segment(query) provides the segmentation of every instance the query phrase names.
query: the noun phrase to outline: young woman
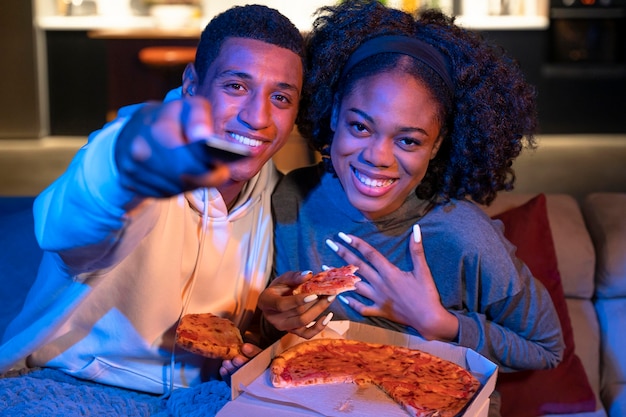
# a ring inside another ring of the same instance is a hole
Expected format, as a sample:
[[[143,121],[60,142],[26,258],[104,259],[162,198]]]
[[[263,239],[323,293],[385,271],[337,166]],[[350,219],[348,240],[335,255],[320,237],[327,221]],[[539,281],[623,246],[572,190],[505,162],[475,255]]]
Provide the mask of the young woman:
[[[489,219],[474,202],[489,204],[499,191],[512,189],[514,178],[511,164],[526,144],[533,147],[536,122],[533,88],[527,84],[514,62],[437,11],[424,11],[418,18],[372,1],[349,1],[322,9],[308,43],[308,62],[298,128],[325,157],[321,165],[293,171],[283,179],[273,197],[275,214],[276,280],[262,293],[258,304],[264,315],[266,331],[271,340],[279,335],[271,330],[288,331],[309,338],[321,331],[331,318],[369,323],[471,348],[498,364],[502,370],[543,369],[558,365],[564,349],[559,321],[548,292],[515,255],[515,249],[503,236],[501,223]],[[303,271],[320,271],[324,265],[338,266],[347,263],[356,264],[363,279],[355,291],[333,298],[290,294],[292,286],[302,281]]]

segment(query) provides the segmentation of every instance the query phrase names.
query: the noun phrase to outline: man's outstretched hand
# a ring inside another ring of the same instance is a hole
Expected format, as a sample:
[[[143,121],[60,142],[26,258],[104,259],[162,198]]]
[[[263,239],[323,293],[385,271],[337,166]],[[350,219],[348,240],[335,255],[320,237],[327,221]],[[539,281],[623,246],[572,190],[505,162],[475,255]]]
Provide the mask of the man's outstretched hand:
[[[164,103],[149,103],[133,114],[118,136],[115,148],[115,160],[120,176],[122,186],[144,197],[168,197],[200,187],[217,187],[229,179],[229,171],[227,165],[216,160],[210,161],[201,157],[187,146],[191,143],[205,139],[213,134],[213,127],[210,118],[210,104],[204,99],[197,96]]]

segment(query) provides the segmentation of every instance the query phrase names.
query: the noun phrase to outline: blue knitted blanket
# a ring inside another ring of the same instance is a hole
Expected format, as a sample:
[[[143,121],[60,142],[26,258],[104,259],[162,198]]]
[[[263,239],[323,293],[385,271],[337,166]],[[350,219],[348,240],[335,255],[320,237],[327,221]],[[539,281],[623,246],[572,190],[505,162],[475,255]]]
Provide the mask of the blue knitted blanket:
[[[171,416],[200,417],[213,417],[229,401],[230,389],[226,383],[221,381],[210,381],[193,388],[175,390],[168,398],[104,385],[77,379],[62,372],[51,369],[36,369],[25,372],[8,373],[0,376],[0,416],[6,417],[35,416],[41,417],[56,416],[113,416],[148,416],[167,417]]]

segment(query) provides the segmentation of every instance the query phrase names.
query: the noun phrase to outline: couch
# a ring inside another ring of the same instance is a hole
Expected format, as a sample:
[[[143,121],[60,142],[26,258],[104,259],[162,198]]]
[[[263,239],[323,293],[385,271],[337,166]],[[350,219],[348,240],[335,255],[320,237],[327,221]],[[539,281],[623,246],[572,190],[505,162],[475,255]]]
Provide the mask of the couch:
[[[595,410],[568,414],[583,417],[599,416],[626,417],[626,193],[590,193],[580,201],[567,194],[547,194],[546,201],[548,222],[551,233],[567,311],[571,323],[575,355],[581,360],[589,385],[596,398]],[[500,194],[491,206],[483,208],[489,215],[494,216],[523,206],[537,196],[530,194],[512,194]],[[574,375],[570,372],[562,375],[552,386],[543,386],[529,392],[529,396],[542,394],[546,390],[566,390],[569,383],[580,384],[585,375]],[[531,228],[533,224],[542,224],[536,213],[524,218],[517,212],[515,218],[527,222],[522,228]],[[577,398],[569,398],[576,408]],[[532,401],[531,397],[521,401]],[[540,246],[542,242],[533,242]]]
[[[552,410],[580,417],[621,417],[626,415],[626,193],[591,193],[580,202],[570,195],[552,194],[544,195],[507,193],[499,195],[493,204],[483,209],[491,216],[498,216],[510,230],[517,230],[515,239],[526,239],[517,243],[539,259],[552,252],[558,269],[552,296],[564,302],[562,322],[571,323],[573,338],[571,346],[574,365],[581,364],[580,369],[567,367],[562,374],[552,372],[524,375],[525,379],[513,381],[514,402],[526,405],[527,397],[555,396],[551,403],[541,414],[550,415]],[[0,335],[4,330],[6,324],[17,312],[34,277],[41,254],[34,240],[30,197],[0,197],[0,265],[2,284],[0,292]],[[514,406],[516,416],[530,416],[534,414],[528,407]],[[552,377],[557,378],[546,387],[540,386]],[[578,394],[588,393],[593,397],[575,398]],[[532,233],[544,234],[542,240]],[[546,267],[544,263],[536,268]]]

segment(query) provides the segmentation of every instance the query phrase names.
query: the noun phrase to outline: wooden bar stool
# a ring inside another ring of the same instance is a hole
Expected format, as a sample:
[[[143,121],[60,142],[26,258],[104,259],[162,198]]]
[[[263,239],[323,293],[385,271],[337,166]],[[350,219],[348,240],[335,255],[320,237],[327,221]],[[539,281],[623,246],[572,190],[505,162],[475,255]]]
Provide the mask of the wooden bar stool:
[[[139,50],[138,57],[140,62],[150,69],[157,71],[162,75],[164,91],[168,91],[181,85],[183,71],[187,64],[195,60],[196,46],[148,46]]]
[[[157,68],[178,69],[183,68],[189,63],[195,60],[196,47],[188,46],[150,46],[141,49],[138,54],[141,62],[148,66]]]

